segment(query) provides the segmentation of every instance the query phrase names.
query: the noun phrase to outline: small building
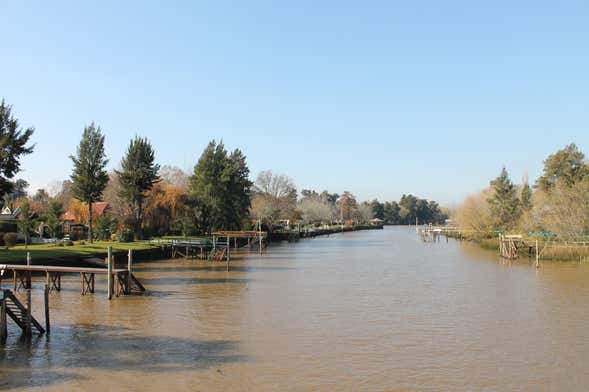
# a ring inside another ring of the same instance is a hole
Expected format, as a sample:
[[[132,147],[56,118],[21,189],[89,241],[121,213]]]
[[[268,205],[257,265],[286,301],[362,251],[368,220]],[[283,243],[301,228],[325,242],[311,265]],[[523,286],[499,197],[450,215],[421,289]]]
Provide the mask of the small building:
[[[87,221],[82,221],[73,211],[69,210],[64,213],[62,217],[63,227],[63,233],[68,234],[79,233],[82,238],[87,230]],[[110,210],[110,205],[106,202],[96,202],[92,204],[92,209],[93,221],[99,218]]]
[[[378,218],[374,218],[369,221],[371,225],[378,226],[382,225],[384,222],[384,220]]]
[[[0,215],[0,222],[17,222],[20,214],[20,209],[16,208],[12,211],[9,207],[5,207],[1,210]]]

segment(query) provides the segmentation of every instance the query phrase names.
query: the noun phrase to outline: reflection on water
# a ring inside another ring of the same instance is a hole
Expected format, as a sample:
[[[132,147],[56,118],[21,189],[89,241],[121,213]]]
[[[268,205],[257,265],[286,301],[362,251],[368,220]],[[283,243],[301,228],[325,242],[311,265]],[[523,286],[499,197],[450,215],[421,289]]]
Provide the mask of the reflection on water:
[[[103,278],[97,277],[97,295],[79,296],[79,276],[63,279],[64,292],[51,295],[52,334],[26,343],[20,342],[13,327],[6,347],[0,351],[0,389],[94,390],[367,390],[585,390],[589,380],[585,362],[589,352],[589,265],[572,263],[545,264],[538,272],[525,261],[504,264],[493,252],[484,251],[471,244],[443,240],[436,243],[423,243],[410,228],[387,228],[381,231],[347,233],[272,247],[266,255],[248,255],[234,264],[232,270],[193,261],[175,260],[138,264],[136,271],[150,293],[106,301]],[[34,313],[40,311],[41,280],[34,295]]]

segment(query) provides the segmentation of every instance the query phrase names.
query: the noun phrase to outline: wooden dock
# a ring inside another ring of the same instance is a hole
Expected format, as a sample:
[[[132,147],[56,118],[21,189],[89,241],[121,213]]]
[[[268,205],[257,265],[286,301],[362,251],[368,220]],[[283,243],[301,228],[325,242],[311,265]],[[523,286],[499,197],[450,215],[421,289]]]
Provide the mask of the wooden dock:
[[[20,265],[10,264],[0,265],[0,287],[1,289],[3,279],[6,279],[6,272],[11,271],[12,275],[13,290],[17,292],[20,290],[31,290],[31,280],[33,273],[38,274],[45,274],[47,287],[49,291],[61,291],[61,277],[65,274],[80,274],[81,294],[84,295],[95,292],[95,275],[100,274],[107,276],[107,294],[110,301],[113,294],[118,297],[123,294],[131,294],[132,290],[145,291],[144,287],[132,273],[132,262],[133,258],[131,249],[128,255],[128,264],[126,269],[120,268],[118,269],[114,268],[114,259],[112,255],[112,250],[109,246],[106,262],[106,268],[71,267],[61,266],[30,265],[30,257],[27,261],[27,265]]]

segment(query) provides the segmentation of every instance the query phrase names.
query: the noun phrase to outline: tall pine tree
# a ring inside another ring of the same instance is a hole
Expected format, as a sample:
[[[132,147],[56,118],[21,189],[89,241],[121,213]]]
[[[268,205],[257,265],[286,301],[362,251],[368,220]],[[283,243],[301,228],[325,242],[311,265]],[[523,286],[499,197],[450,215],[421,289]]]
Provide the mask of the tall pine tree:
[[[509,230],[517,220],[520,212],[520,203],[516,193],[516,188],[510,179],[507,171],[504,166],[499,176],[490,182],[492,192],[491,196],[487,199],[494,222],[495,228],[499,230]]]
[[[72,183],[71,190],[74,197],[82,202],[86,203],[88,207],[88,224],[89,228],[88,235],[88,241],[93,242],[93,224],[92,207],[93,203],[101,200],[103,192],[108,182],[108,174],[105,168],[108,161],[105,154],[104,147],[104,136],[101,132],[100,127],[96,127],[94,123],[84,128],[83,134],[75,156],[70,156],[74,164],[74,168],[71,177]]]
[[[13,188],[13,184],[11,180],[20,169],[20,157],[32,153],[34,147],[27,144],[34,131],[34,128],[28,128],[24,130],[19,126],[19,122],[11,113],[11,106],[7,105],[3,99],[0,103],[0,197],[11,192]]]
[[[120,196],[132,204],[133,208],[137,239],[143,239],[143,203],[146,192],[152,189],[153,185],[160,180],[158,174],[160,166],[154,162],[155,158],[154,150],[150,142],[145,138],[135,137],[131,142],[121,163],[122,171],[116,171],[121,187]]]
[[[249,170],[246,163],[246,158],[239,149],[228,155],[222,142],[218,143],[211,141],[204,151],[195,167],[189,183],[189,197],[194,207],[195,216],[201,231],[207,233],[223,229],[228,230],[240,228],[250,205],[250,191],[252,184],[249,178]]]

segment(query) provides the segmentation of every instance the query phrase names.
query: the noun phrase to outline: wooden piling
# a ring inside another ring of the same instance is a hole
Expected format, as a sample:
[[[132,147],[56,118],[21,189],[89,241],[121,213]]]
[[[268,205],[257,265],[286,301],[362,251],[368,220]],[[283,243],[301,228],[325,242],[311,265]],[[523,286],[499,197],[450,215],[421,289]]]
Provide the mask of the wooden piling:
[[[230,238],[228,235],[227,240],[227,246],[226,263],[226,270],[229,271],[230,253]]]
[[[6,341],[7,335],[7,326],[6,307],[6,303],[5,294],[3,290],[0,290],[0,343],[4,343]]]
[[[112,246],[109,246],[107,250],[107,296],[110,301],[112,299],[113,285],[113,269]]]
[[[535,242],[535,264],[536,268],[539,268],[539,242],[537,239]]]
[[[132,249],[129,249],[128,254],[128,264],[127,271],[128,269],[127,276],[126,294],[130,294],[131,292],[131,282],[132,268],[133,258],[132,253]]]
[[[25,334],[28,338],[32,336],[32,312],[31,305],[32,307],[31,294],[31,290],[30,288],[26,290],[26,305],[27,303],[26,312],[26,329]]]
[[[46,333],[50,333],[50,324],[49,303],[49,285],[45,284],[44,295],[44,299],[45,319],[45,329]]]

